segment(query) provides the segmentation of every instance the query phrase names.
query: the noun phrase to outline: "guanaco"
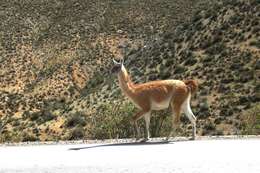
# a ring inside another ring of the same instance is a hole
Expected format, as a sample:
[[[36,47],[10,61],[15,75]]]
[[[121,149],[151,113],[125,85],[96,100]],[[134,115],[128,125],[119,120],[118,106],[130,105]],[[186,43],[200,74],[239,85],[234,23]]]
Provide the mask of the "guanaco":
[[[170,105],[172,114],[172,128],[169,134],[166,138],[168,140],[173,134],[175,135],[180,123],[180,116],[183,111],[192,124],[193,129],[192,132],[192,139],[196,139],[196,118],[193,113],[191,109],[190,104],[191,95],[197,91],[198,85],[195,80],[183,80],[185,81],[177,80],[161,80],[144,83],[137,84],[133,83],[122,61],[118,62],[113,59],[114,65],[111,70],[112,73],[117,74],[119,82],[119,85],[122,91],[132,102],[140,111],[134,115],[132,120],[136,130],[137,134],[137,140],[140,136],[140,131],[138,126],[137,121],[143,117],[144,117],[146,129],[146,136],[143,141],[149,140],[150,136],[149,127],[150,123],[151,111],[154,110],[158,110],[167,109]]]

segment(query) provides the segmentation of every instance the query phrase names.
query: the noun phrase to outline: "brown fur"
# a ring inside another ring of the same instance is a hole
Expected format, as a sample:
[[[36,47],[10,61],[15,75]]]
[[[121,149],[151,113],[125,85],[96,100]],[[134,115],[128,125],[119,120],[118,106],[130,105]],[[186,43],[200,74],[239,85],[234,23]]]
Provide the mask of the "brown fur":
[[[191,92],[191,94],[193,94],[197,91],[198,87],[198,85],[197,81],[193,80],[184,80],[184,83],[187,85]]]
[[[193,93],[197,90],[198,86],[195,80],[190,80],[183,81],[177,80],[167,80],[153,81],[145,83],[139,84],[135,84],[131,81],[130,77],[123,66],[121,70],[118,74],[119,84],[123,92],[141,111],[136,114],[133,118],[134,123],[137,128],[136,121],[142,117],[147,113],[151,112],[151,110],[156,110],[152,108],[153,104],[158,105],[168,100],[169,100],[169,105],[171,105],[172,111],[174,114],[173,124],[177,127],[180,121],[181,109],[182,105],[187,98],[189,94],[189,92]]]

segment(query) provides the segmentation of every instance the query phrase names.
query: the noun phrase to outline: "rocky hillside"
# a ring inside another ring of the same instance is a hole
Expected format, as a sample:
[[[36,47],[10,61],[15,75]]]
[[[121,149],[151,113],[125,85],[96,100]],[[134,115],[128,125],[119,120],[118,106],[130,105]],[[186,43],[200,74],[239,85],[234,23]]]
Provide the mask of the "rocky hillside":
[[[117,84],[117,79],[109,73],[112,64],[110,59],[125,56],[125,64],[135,82],[143,82],[160,79],[198,79],[200,86],[199,91],[192,100],[192,107],[198,118],[199,135],[241,134],[246,133],[259,133],[260,116],[259,114],[260,86],[259,82],[260,58],[260,5],[257,0],[225,1],[217,3],[205,0],[195,1],[186,0],[162,1],[137,0],[127,1],[97,1],[70,0],[66,1],[37,1],[33,2],[21,1],[3,1],[0,5],[0,53],[1,68],[0,75],[0,122],[1,141],[54,140],[60,140],[84,138],[103,138],[132,137],[133,130],[129,122],[131,115],[137,110],[121,94]],[[170,118],[165,110],[154,114],[152,121],[152,136],[164,135],[169,127]],[[180,135],[188,135],[191,127],[186,119],[182,118],[183,127]]]

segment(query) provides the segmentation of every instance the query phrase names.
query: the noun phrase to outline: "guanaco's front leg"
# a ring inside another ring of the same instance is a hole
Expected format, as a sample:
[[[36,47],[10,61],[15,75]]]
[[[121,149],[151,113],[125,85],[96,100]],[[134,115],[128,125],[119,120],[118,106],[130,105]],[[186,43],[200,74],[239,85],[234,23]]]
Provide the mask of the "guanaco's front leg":
[[[132,119],[137,135],[136,136],[136,140],[140,139],[141,136],[140,129],[137,122],[138,120],[148,113],[149,113],[149,111],[145,111],[143,110],[139,112],[134,115]],[[146,123],[146,127],[148,124],[148,127],[145,129],[149,129],[149,124],[150,123]],[[147,132],[148,137],[146,138],[149,138],[149,132]]]

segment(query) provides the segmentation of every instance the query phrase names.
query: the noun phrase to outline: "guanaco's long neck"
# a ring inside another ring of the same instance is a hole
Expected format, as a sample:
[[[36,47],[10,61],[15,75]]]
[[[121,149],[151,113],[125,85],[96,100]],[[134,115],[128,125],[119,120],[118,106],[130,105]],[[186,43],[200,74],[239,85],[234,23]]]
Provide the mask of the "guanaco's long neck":
[[[127,96],[131,96],[133,94],[134,90],[133,85],[134,85],[124,66],[122,66],[121,70],[118,75],[119,83],[121,89]]]

